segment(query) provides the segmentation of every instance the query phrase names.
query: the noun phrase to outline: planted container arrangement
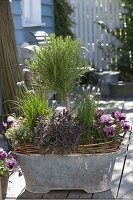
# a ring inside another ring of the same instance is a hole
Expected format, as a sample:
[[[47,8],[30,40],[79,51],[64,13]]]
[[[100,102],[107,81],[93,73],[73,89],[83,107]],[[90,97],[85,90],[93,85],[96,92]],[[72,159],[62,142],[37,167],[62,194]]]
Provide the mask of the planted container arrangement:
[[[5,149],[0,148],[0,197],[2,200],[2,196],[6,196],[8,184],[8,178],[11,171],[15,170],[15,169],[17,165],[16,159],[15,159],[9,151],[9,153],[5,153],[7,152],[3,150]]]
[[[44,83],[46,88],[55,92],[59,95],[59,99],[64,99],[68,97],[73,87],[84,70],[80,56],[80,48],[79,41],[72,41],[70,37],[66,37],[64,41],[62,37],[56,38],[54,34],[50,39],[50,43],[46,44],[45,48],[40,47],[40,51],[36,52],[37,56],[35,60],[31,61],[31,66],[35,74],[35,81],[41,87],[28,91],[23,82],[17,84],[23,92],[23,98],[17,98],[15,104],[20,114],[21,118],[13,117],[5,133],[5,135],[16,153],[18,159],[20,163],[26,182],[26,189],[31,192],[40,193],[48,193],[50,190],[61,189],[65,190],[70,189],[82,189],[89,193],[95,192],[99,192],[107,190],[111,187],[111,178],[115,161],[119,154],[125,151],[125,147],[123,144],[126,132],[131,130],[130,122],[126,121],[126,114],[119,112],[114,112],[111,114],[106,114],[103,110],[99,110],[95,97],[88,94],[83,94],[80,99],[76,111],[71,112],[69,105],[61,112],[53,112],[49,106],[48,101],[42,88]]]
[[[111,179],[114,165],[116,158],[126,150],[125,146],[123,142],[126,132],[131,131],[131,125],[126,119],[126,114],[119,112],[114,112],[111,114],[107,114],[102,110],[97,109],[97,104],[94,97],[89,96],[85,94],[80,102],[76,113],[71,113],[67,110],[57,113],[52,113],[45,101],[42,108],[38,110],[40,98],[42,102],[41,96],[36,97],[38,94],[29,92],[22,101],[20,98],[17,103],[22,115],[21,123],[18,123],[18,119],[13,118],[13,121],[10,125],[16,121],[16,126],[7,129],[5,134],[9,141],[11,143],[19,161],[26,181],[26,189],[31,192],[40,193],[46,193],[52,190],[61,189],[65,190],[72,189],[82,189],[89,193],[96,192],[101,192],[110,189],[111,185]]]

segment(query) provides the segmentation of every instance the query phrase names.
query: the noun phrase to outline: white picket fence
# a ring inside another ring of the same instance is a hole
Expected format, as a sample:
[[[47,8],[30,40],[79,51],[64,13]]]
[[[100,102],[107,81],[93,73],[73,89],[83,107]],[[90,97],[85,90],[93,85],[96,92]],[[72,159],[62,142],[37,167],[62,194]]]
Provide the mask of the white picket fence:
[[[111,28],[119,27],[120,26],[120,22],[119,17],[122,9],[121,7],[120,0],[69,0],[74,10],[72,17],[75,23],[74,27],[72,29],[73,34],[74,32],[75,38],[80,38],[82,42],[83,46],[89,50],[89,57],[90,61],[94,62],[95,66],[95,68],[99,70],[100,71],[104,70],[109,69],[109,65],[106,59],[106,61],[105,62],[104,52],[100,49],[99,49],[97,44],[101,41],[103,46],[107,51],[108,45],[109,43],[113,42],[117,43],[116,39],[103,30],[102,29],[96,22],[97,21],[102,21],[106,24]]]

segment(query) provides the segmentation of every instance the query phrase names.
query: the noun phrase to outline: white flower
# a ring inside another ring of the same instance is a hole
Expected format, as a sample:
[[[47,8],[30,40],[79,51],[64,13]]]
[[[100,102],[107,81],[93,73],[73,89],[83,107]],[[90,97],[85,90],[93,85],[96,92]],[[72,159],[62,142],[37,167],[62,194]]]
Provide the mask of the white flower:
[[[15,122],[17,120],[12,116],[8,116],[7,118],[7,122],[10,123],[11,122]]]
[[[21,81],[21,85],[24,85],[24,81]]]
[[[35,93],[34,90],[30,90],[29,92],[30,94],[34,94]]]
[[[24,85],[24,81],[20,81],[22,82],[17,82],[17,86],[20,87],[22,87]]]

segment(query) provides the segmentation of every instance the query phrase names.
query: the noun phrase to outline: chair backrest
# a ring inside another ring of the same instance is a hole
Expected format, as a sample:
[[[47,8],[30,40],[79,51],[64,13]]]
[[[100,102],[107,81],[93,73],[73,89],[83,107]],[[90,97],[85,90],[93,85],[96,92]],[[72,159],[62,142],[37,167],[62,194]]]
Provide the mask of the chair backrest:
[[[48,34],[44,31],[37,31],[35,32],[30,32],[31,35],[33,35],[38,45],[40,45],[44,46],[46,44],[45,37],[46,37],[48,41],[49,39],[49,38]]]

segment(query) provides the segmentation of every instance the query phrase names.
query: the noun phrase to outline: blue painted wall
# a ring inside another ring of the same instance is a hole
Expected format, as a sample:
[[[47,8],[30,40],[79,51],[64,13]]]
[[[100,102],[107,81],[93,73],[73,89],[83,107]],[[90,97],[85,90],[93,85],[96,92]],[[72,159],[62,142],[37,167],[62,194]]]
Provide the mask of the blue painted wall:
[[[20,57],[21,57],[21,45],[25,42],[29,42],[27,43],[33,44],[35,43],[35,39],[34,38],[30,33],[32,31],[36,31],[40,30],[45,31],[49,34],[53,33],[54,31],[54,14],[53,1],[55,0],[41,0],[41,5],[42,19],[42,23],[43,23],[47,24],[44,26],[32,27],[28,27],[24,28],[22,25],[22,21],[21,19],[22,13],[21,4],[21,0],[12,0],[12,10],[14,22],[15,31],[17,44],[18,49]]]

